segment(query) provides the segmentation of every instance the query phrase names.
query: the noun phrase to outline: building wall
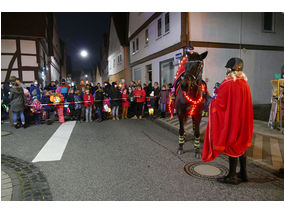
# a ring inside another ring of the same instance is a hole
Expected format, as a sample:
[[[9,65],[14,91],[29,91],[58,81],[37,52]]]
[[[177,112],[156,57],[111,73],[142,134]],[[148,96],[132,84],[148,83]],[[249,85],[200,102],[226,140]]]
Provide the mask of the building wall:
[[[271,85],[270,80],[274,79],[274,73],[281,73],[281,68],[284,64],[284,52],[280,51],[273,51],[251,50],[225,49],[226,48],[194,48],[197,52],[201,53],[208,50],[208,55],[204,62],[204,67],[203,78],[207,81],[209,93],[212,94],[213,88],[216,82],[222,82],[225,76],[226,72],[225,63],[232,57],[239,57],[243,59],[244,63],[244,72],[247,76],[248,80],[251,90],[253,102],[255,104],[266,104],[270,103],[271,97]]]
[[[170,28],[169,32],[165,33],[165,13],[163,13],[158,17],[154,20],[144,29],[135,37],[130,41],[129,45],[130,59],[130,63],[140,60],[149,55],[153,54],[169,47],[180,42],[181,40],[181,13],[171,12],[170,15]],[[136,46],[136,38],[140,39],[139,40],[139,50],[133,53],[132,41],[134,41]],[[158,37],[158,21],[161,17],[162,21],[162,36]],[[147,45],[145,42],[145,32],[148,28],[149,36],[149,40]],[[134,21],[130,19],[129,23],[129,29],[132,29],[131,23]],[[130,18],[134,16],[130,13]],[[137,22],[141,22],[138,18]],[[141,20],[145,22],[144,19]]]
[[[114,75],[124,70],[124,62],[123,64],[124,58],[124,53],[123,48],[120,43],[116,30],[114,25],[113,18],[111,18],[111,23],[110,27],[109,40],[108,59],[108,67],[109,75]],[[119,63],[118,58],[120,54],[121,56],[121,60]]]
[[[109,81],[110,83],[115,82],[119,83],[121,80],[121,79],[125,79],[125,73],[126,72],[122,71],[120,72],[119,72],[113,75],[109,75]]]
[[[153,12],[130,12],[129,15],[129,28],[128,37],[129,37],[142,25],[155,13]]]
[[[38,62],[37,41],[32,39],[28,40],[22,39],[1,39],[1,83],[5,82],[6,78],[10,79],[10,76],[15,76],[21,79],[24,83],[29,84],[34,80],[37,79],[39,63]],[[15,56],[15,60],[12,66],[11,74],[7,77],[9,65],[12,60]]]
[[[284,46],[284,14],[280,13],[275,13],[275,33],[271,33],[263,32],[263,13],[222,13],[218,12],[214,13],[197,13],[193,12],[189,14],[190,20],[190,40],[193,41],[218,42],[223,43],[235,43],[263,45],[280,46]]]
[[[96,84],[99,83],[102,85],[102,78],[99,71],[99,68],[97,67],[95,81]]]
[[[275,33],[265,33],[262,29],[262,13],[190,13],[190,40],[193,41],[214,42],[238,44],[261,45],[267,45],[283,47],[284,45],[284,15],[276,12]],[[232,57],[239,57],[243,59],[244,63],[244,71],[248,77],[254,104],[266,104],[270,103],[271,95],[271,87],[270,80],[275,79],[274,74],[281,72],[281,68],[284,64],[284,51],[262,50],[251,49],[221,48],[195,47],[195,51],[201,53],[208,50],[208,55],[205,61],[204,71],[203,75],[204,79],[208,81],[208,88],[211,93],[216,82],[220,82],[224,79],[226,70],[224,67],[227,61]]]
[[[132,79],[130,80],[141,80],[142,83],[150,83],[146,81],[146,66],[151,64],[152,66],[152,83],[156,82],[160,82],[158,83],[161,84],[160,79],[160,63],[169,59],[173,59],[177,62],[176,58],[175,60],[175,55],[179,53],[183,53],[183,49],[180,49],[178,50],[167,54],[148,61],[135,66],[131,68],[132,75]],[[141,79],[135,79],[135,72],[138,70],[140,70],[141,74]],[[178,68],[178,63],[174,63],[174,72],[175,74]],[[174,83],[172,82],[167,82],[170,83]]]

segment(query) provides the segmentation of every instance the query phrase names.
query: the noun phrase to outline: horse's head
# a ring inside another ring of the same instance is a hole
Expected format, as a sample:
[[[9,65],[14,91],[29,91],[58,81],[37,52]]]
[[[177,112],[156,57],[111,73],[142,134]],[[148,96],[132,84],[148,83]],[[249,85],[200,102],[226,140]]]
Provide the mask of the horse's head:
[[[189,53],[187,51],[187,59],[188,59],[185,65],[185,73],[184,78],[181,85],[182,90],[187,91],[188,91],[189,88],[193,88],[196,87],[201,84],[203,67],[203,61],[206,57],[208,53],[207,51],[199,55],[197,52]]]

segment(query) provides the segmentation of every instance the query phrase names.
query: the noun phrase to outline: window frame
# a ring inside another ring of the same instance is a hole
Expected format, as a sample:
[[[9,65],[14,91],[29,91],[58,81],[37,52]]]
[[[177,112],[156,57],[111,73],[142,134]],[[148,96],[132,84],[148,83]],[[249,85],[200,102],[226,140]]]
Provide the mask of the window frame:
[[[168,11],[165,15],[165,21],[164,19],[165,27],[165,33],[171,32],[170,31],[170,14]],[[166,16],[167,17],[168,14],[168,29],[166,32],[167,27],[166,20],[167,20]]]
[[[272,14],[272,29],[270,30],[265,29],[265,25],[264,27],[265,21],[265,12],[263,12],[262,15],[262,31],[265,33],[275,33],[275,25],[276,21],[275,14],[274,12],[268,12]]]
[[[160,17],[157,21],[157,36],[158,38],[162,36],[162,18]],[[159,23],[160,25],[160,35],[159,32]]]
[[[145,44],[147,45],[149,42],[149,31],[148,27],[145,31]]]
[[[139,49],[139,37],[136,37],[135,41],[136,43],[136,51],[140,50]]]

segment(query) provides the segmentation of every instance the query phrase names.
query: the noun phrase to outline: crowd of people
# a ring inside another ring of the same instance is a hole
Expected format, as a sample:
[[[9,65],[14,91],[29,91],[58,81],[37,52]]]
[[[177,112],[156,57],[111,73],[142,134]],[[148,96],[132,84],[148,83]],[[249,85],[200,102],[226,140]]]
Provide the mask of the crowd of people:
[[[59,84],[52,80],[44,89],[39,87],[39,83],[35,80],[28,88],[17,78],[13,75],[4,85],[2,89],[2,120],[9,118],[12,124],[17,128],[23,127],[25,128],[32,124],[39,125],[43,123],[50,124],[57,119],[61,124],[67,120],[75,120],[79,122],[91,122],[95,120],[99,122],[110,119],[115,120],[132,118],[133,119],[141,119],[145,117],[152,119],[159,116],[164,118],[168,109],[169,94],[173,85],[165,83],[160,90],[158,82],[146,84],[142,84],[140,80],[136,82],[132,81],[129,86],[124,83],[111,82],[113,83],[105,82],[102,86],[100,83],[94,84],[85,83],[81,80],[80,85],[67,84],[64,78]]]

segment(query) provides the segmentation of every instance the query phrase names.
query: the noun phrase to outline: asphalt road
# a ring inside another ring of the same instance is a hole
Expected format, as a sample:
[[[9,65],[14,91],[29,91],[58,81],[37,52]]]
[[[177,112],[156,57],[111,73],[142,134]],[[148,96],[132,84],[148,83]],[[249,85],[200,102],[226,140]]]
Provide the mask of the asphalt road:
[[[194,158],[193,146],[190,142],[185,144],[186,153],[181,156],[176,156],[177,136],[153,122],[148,120],[126,120],[114,121],[110,120],[99,123],[76,123],[61,160],[48,162],[38,162],[34,164],[45,174],[54,200],[80,201],[93,200],[179,200],[183,201],[204,200],[284,200],[284,188],[279,186],[277,182],[284,185],[284,180],[274,179],[265,171],[249,163],[249,174],[253,181],[235,186],[222,184],[215,181],[200,179],[189,175],[183,170],[186,163],[202,161]],[[11,131],[14,133],[1,138],[1,153],[19,158],[26,161],[31,162],[60,125],[58,122],[51,125],[32,126],[26,129],[15,129],[6,124],[2,124],[2,130]],[[228,167],[227,158],[219,157],[214,162]]]

